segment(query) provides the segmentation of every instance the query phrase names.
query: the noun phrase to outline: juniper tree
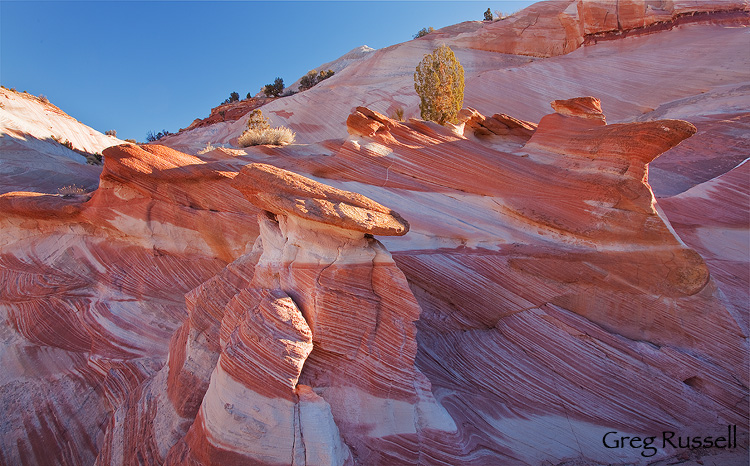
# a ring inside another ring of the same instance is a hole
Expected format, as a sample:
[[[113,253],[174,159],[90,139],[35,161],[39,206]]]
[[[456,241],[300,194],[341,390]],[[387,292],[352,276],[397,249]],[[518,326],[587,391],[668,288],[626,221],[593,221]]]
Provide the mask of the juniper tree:
[[[304,76],[300,79],[299,90],[302,91],[312,88],[317,82],[317,74],[315,70],[311,70]]]
[[[262,113],[261,109],[254,109],[250,114],[248,119],[247,124],[248,129],[256,131],[260,131],[265,130],[271,128],[268,120]]]
[[[425,55],[417,67],[414,75],[415,89],[420,98],[420,109],[422,119],[437,122],[442,125],[447,122],[454,122],[462,106],[464,93],[464,72],[463,68],[456,58],[452,50],[446,45],[442,45],[429,54]]]
[[[284,89],[283,78],[277,77],[272,84],[268,84],[262,88],[262,92],[268,97],[277,97],[281,95]]]
[[[415,39],[423,37],[430,33],[434,32],[434,28],[432,27],[428,27],[430,28],[423,28],[414,35],[413,38]]]

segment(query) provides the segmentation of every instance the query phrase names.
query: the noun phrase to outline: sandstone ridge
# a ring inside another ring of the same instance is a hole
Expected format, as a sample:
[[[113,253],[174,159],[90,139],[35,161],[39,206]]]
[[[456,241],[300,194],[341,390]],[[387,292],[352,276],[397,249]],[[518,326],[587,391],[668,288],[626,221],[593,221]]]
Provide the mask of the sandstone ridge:
[[[353,464],[353,458],[382,457],[382,461],[417,462],[421,444],[442,431],[453,432],[456,427],[429,392],[429,383],[415,367],[416,344],[414,323],[420,311],[405,279],[384,247],[365,232],[393,230],[378,226],[355,229],[335,218],[301,215],[298,209],[286,210],[257,197],[260,190],[278,196],[320,196],[312,199],[345,200],[353,205],[390,212],[363,196],[336,190],[316,181],[262,164],[245,166],[233,184],[262,209],[273,208],[275,216],[259,215],[260,234],[252,250],[186,296],[190,317],[172,339],[167,365],[124,404],[108,430],[100,462],[129,462],[135,453],[166,464],[226,464],[232,462],[279,464],[292,457],[296,464]],[[390,452],[379,449],[382,436],[408,444],[408,452]],[[158,442],[152,451],[138,445],[145,434]],[[159,407],[156,412],[140,409],[152,397]],[[117,449],[116,438],[134,447],[134,453]],[[147,432],[132,431],[131,425],[147,426]]]
[[[450,128],[414,119],[402,123],[361,106],[347,121],[350,138],[322,142],[326,156],[309,156],[310,147],[298,145],[247,153],[224,161],[205,160],[160,145],[122,145],[107,149],[99,188],[90,196],[71,197],[9,192],[0,198],[5,246],[0,258],[6,285],[2,310],[13,324],[14,357],[22,360],[24,344],[52,350],[24,386],[38,394],[48,369],[67,374],[53,385],[60,393],[50,405],[41,394],[17,400],[25,406],[12,421],[31,426],[3,437],[3,451],[20,462],[26,451],[6,445],[26,445],[38,421],[25,416],[28,411],[51,417],[70,410],[77,391],[97,387],[80,427],[62,426],[77,443],[82,464],[283,464],[291,458],[298,464],[472,464],[477,440],[491,446],[483,455],[499,462],[518,457],[528,465],[541,459],[515,427],[538,435],[550,431],[572,446],[579,436],[596,446],[599,429],[646,433],[668,426],[708,429],[717,422],[739,423],[747,413],[742,406],[748,345],[732,305],[742,299],[725,277],[739,267],[713,269],[675,234],[648,186],[648,165],[655,156],[694,133],[691,125],[675,120],[607,125],[596,98],[586,97],[553,102],[555,111],[537,125],[499,114],[489,118],[469,109],[465,124]],[[583,455],[598,463],[618,460],[611,453],[590,448]],[[542,457],[557,459],[574,454],[565,448]],[[500,128],[500,122],[509,130],[476,135],[478,128]],[[653,389],[676,396],[667,406]],[[50,463],[60,456],[57,448],[48,448]],[[668,204],[689,225],[676,201]],[[84,447],[92,436],[102,439],[95,447]],[[21,365],[7,368],[13,375],[25,371]],[[574,402],[560,406],[561,392]],[[513,453],[496,446],[511,444]]]
[[[297,144],[226,149],[193,156],[209,142],[233,145],[248,117],[213,113],[214,122],[145,146],[129,145],[92,131],[34,98],[0,93],[0,173],[0,320],[0,405],[7,407],[0,432],[0,464],[79,465],[337,464],[370,466],[415,465],[663,464],[692,459],[697,464],[747,464],[747,452],[750,256],[748,247],[750,94],[747,71],[747,1],[545,1],[502,21],[462,23],[382,50],[355,54],[335,76],[302,93],[268,101],[262,109],[273,125],[289,126],[298,136]],[[440,43],[450,44],[466,70],[465,105],[459,125],[445,127],[418,119],[413,67]],[[671,430],[683,436],[723,435],[727,425],[738,425],[738,449],[659,447],[651,458],[638,449],[604,449],[601,438],[610,431],[643,438]],[[86,166],[75,153],[47,138],[54,134],[104,152],[104,167]],[[57,188],[76,182],[87,192],[62,195]]]
[[[405,235],[408,231],[408,223],[397,213],[356,193],[346,192],[314,181],[291,172],[268,165],[255,163],[244,167],[234,181],[233,186],[242,192],[250,202],[260,208],[276,214],[294,215],[310,220],[337,226],[346,229],[376,235]]]
[[[456,37],[454,44],[480,50],[543,57],[549,57],[567,54],[584,45],[603,40],[619,39],[629,36],[656,33],[689,23],[708,23],[734,25],[747,25],[750,20],[750,8],[745,0],[690,2],[660,2],[655,4],[646,0],[613,1],[607,0],[556,0],[536,3],[505,19],[483,24],[482,28]]]

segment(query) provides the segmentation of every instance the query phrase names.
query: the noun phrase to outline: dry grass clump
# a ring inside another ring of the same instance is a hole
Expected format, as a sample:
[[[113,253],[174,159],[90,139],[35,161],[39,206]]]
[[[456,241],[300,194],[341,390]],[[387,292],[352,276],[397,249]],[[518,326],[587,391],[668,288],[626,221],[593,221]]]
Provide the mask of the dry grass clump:
[[[241,147],[245,147],[257,145],[286,145],[294,142],[296,135],[292,130],[286,127],[275,127],[277,128],[253,129],[248,129],[238,138],[238,142]]]
[[[271,128],[267,118],[265,118],[260,109],[256,109],[251,112],[247,122],[248,128],[238,139],[238,143],[241,147],[245,147],[257,145],[286,145],[294,142],[296,134],[286,127],[281,127]]]
[[[72,185],[67,185],[57,189],[58,194],[65,198],[74,197],[74,196],[83,195],[88,193],[84,188],[74,184]]]
[[[216,149],[217,148],[210,143],[212,142],[208,142],[205,147],[205,148],[197,152],[198,155],[202,155],[212,151]]]

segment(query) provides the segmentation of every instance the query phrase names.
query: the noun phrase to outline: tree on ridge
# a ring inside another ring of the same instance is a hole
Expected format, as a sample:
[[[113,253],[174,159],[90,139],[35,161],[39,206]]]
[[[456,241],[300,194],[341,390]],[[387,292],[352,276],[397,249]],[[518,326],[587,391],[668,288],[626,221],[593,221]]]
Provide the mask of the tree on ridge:
[[[454,122],[463,104],[464,88],[464,70],[451,49],[446,45],[442,45],[429,54],[426,54],[416,68],[414,76],[415,89],[420,98],[420,109],[422,119],[437,122],[442,125],[448,122]]]

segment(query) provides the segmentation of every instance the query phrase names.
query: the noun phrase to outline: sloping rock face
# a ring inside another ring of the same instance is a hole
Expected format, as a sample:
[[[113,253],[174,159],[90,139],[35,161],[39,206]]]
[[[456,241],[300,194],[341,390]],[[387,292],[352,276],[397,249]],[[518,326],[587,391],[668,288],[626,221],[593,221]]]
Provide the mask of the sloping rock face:
[[[710,22],[728,24],[743,24],[750,18],[750,9],[746,0],[691,2],[653,2],[646,0],[554,0],[537,3],[505,19],[487,23],[479,31],[456,38],[456,45],[482,50],[504,53],[549,57],[567,54],[584,44],[604,40],[618,39],[630,35],[641,35],[667,30],[679,25],[696,22]]]
[[[100,453],[109,417],[144,382],[156,373],[166,361],[169,340],[185,318],[185,294],[223,269],[227,262],[242,254],[248,241],[257,235],[256,211],[229,187],[231,167],[213,167],[208,175],[204,162],[164,147],[123,145],[105,150],[105,164],[98,190],[94,194],[66,196],[23,192],[0,194],[0,314],[3,318],[1,404],[6,407],[0,443],[2,464],[93,464]]]
[[[91,191],[97,187],[101,166],[87,164],[94,162],[93,154],[100,154],[106,148],[124,142],[114,137],[104,135],[72,118],[44,98],[0,88],[0,176],[2,180],[0,194],[21,190],[57,194],[59,189],[75,185],[81,191]]]
[[[296,132],[298,143],[313,143],[347,136],[346,128],[339,124],[359,105],[392,117],[401,108],[406,118],[419,117],[419,99],[414,91],[413,72],[422,57],[444,43],[450,46],[465,69],[465,105],[485,115],[504,114],[536,123],[548,112],[548,101],[592,94],[601,99],[610,122],[680,118],[697,125],[700,134],[683,146],[700,154],[699,146],[725,144],[724,151],[732,151],[734,166],[748,153],[745,147],[735,149],[738,138],[726,134],[735,131],[715,105],[724,98],[727,108],[746,109],[747,91],[746,27],[750,23],[746,1],[629,2],[578,1],[540,2],[504,20],[489,23],[469,22],[444,28],[423,37],[369,53],[310,90],[270,102],[261,108],[274,126],[287,126]],[[168,145],[194,154],[209,142],[229,144],[245,130],[245,118],[233,123],[222,123],[181,133],[168,141]],[[623,28],[641,18],[648,27],[619,30],[615,17]],[[707,168],[690,172],[720,174],[714,167],[722,163],[716,160]],[[660,196],[669,184],[654,183],[654,188]],[[721,141],[714,140],[717,130],[723,137]],[[667,109],[676,115],[663,116]],[[326,119],[318,117],[324,108]],[[721,71],[708,74],[707,69]],[[667,162],[665,157],[657,165]]]
[[[351,139],[327,144],[325,157],[302,159],[290,148],[279,149],[275,163],[331,179],[393,205],[410,220],[411,230],[404,238],[384,238],[420,303],[417,365],[431,382],[439,400],[464,429],[440,450],[450,464],[536,464],[583,456],[595,464],[619,462],[644,463],[676,453],[668,444],[647,458],[638,451],[603,448],[602,437],[608,429],[635,435],[660,435],[665,426],[677,431],[725,430],[721,423],[745,422],[747,411],[735,404],[746,395],[747,330],[736,304],[747,297],[741,272],[734,280],[728,277],[735,266],[747,265],[746,254],[734,266],[720,260],[710,265],[675,234],[648,186],[648,162],[696,132],[691,124],[677,120],[607,125],[596,98],[578,98],[552,102],[555,113],[543,118],[529,140],[510,135],[474,136],[472,127],[464,126],[466,140],[452,130],[415,120],[401,123],[359,107],[347,121]],[[747,212],[733,208],[737,238],[747,235]],[[555,448],[520,446],[529,438],[556,439]],[[724,270],[720,281],[711,278],[711,269]],[[479,460],[466,457],[479,444]]]
[[[710,436],[747,420],[747,287],[740,269],[748,263],[705,239],[713,232],[739,239],[747,230],[743,165],[711,185],[664,203],[672,226],[648,186],[648,163],[695,132],[695,127],[679,119],[607,125],[598,100],[588,97],[553,101],[554,112],[535,125],[507,116],[490,118],[519,126],[523,133],[477,135],[469,121],[486,122],[488,118],[472,110],[463,126],[446,128],[416,119],[400,123],[367,108],[356,108],[348,120],[349,139],[251,152],[231,160],[207,162],[162,146],[119,146],[107,150],[99,189],[90,198],[12,193],[1,196],[3,299],[0,309],[11,325],[4,330],[2,402],[15,407],[7,424],[25,428],[3,431],[1,449],[4,462],[50,464],[444,464],[459,465],[560,463],[574,458],[590,464],[645,464],[675,456],[682,449],[659,443],[654,450],[605,447],[602,438],[608,431],[642,438],[670,430],[684,436]],[[705,228],[690,212],[712,211],[722,192],[740,203]],[[725,453],[736,459],[748,445],[740,427],[740,446]],[[89,394],[82,408],[79,393]]]
[[[339,73],[347,67],[354,63],[363,59],[369,54],[375,50],[367,45],[363,45],[355,48],[338,58],[332,61],[323,64],[312,70],[318,73],[322,71],[332,70],[335,73]],[[299,91],[299,86],[302,76],[293,83],[287,86],[284,90]]]
[[[337,190],[290,172],[259,163],[243,167],[233,185],[265,213],[259,214],[260,234],[252,250],[188,295],[190,317],[171,341],[169,362],[111,425],[104,451],[112,452],[101,464],[133,462],[127,448],[117,457],[120,439],[154,462],[172,464],[287,464],[357,464],[417,464],[424,438],[457,428],[431,395],[429,382],[415,367],[416,343],[414,322],[419,318],[419,307],[389,253],[370,235],[377,234],[403,235],[409,226],[398,214],[355,193]],[[288,206],[317,206],[322,198],[335,202],[333,209],[290,210]],[[144,436],[158,441],[154,448],[142,448]],[[394,442],[403,445],[403,450],[392,451],[382,445]],[[143,409],[150,399],[157,399],[157,409]],[[148,426],[145,434],[128,426]]]
[[[531,12],[493,24],[466,23],[366,55],[309,91],[269,103],[262,109],[275,125],[289,125],[307,145],[239,150],[197,158],[160,146],[121,146],[105,151],[105,168],[86,167],[78,155],[48,140],[48,119],[66,131],[54,134],[99,150],[119,141],[96,134],[55,109],[24,95],[0,108],[2,192],[0,199],[0,361],[0,403],[7,408],[0,429],[0,464],[274,464],[283,451],[283,464],[537,465],[542,464],[746,464],[750,279],[748,164],[750,122],[748,72],[746,2],[578,2],[536,5]],[[415,119],[399,122],[387,117],[401,107],[408,118],[418,115],[412,76],[417,61],[443,42],[452,46],[467,72],[464,127],[446,128]],[[242,119],[196,128],[167,139],[166,144],[194,154],[208,142],[230,143],[246,126]],[[725,449],[673,447],[661,439],[665,430],[683,438],[725,436],[727,424],[737,424],[739,446]],[[622,437],[655,437],[654,449],[604,445],[607,431]],[[515,47],[525,40],[531,55],[547,56],[578,46],[573,52],[544,59],[486,51],[481,47]],[[77,183],[94,194],[55,196],[61,185]],[[378,224],[397,235],[369,238]],[[255,207],[232,186],[246,190]],[[392,320],[371,317],[374,309]]]
[[[750,166],[746,161],[724,174],[676,196],[660,200],[659,204],[681,238],[704,257],[713,280],[720,284],[725,294],[728,309],[745,330],[749,327],[747,305],[750,299],[750,291],[744,284],[750,282],[750,269],[747,264],[750,253],[750,246],[747,241],[747,230],[750,223],[750,187],[747,182],[750,171]]]

